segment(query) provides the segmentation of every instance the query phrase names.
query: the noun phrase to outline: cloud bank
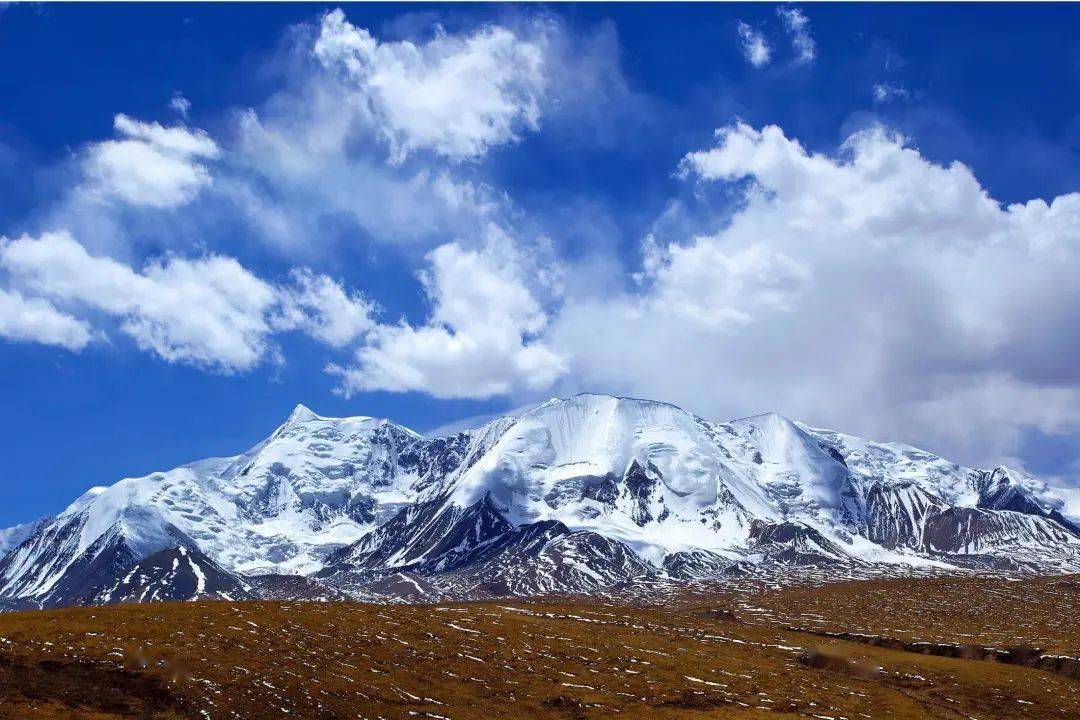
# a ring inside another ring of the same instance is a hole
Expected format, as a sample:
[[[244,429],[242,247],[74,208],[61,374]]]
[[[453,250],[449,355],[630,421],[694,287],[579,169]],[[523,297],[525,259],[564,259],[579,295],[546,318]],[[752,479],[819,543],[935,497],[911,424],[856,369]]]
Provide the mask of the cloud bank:
[[[226,372],[246,371],[259,364],[272,349],[270,338],[274,332],[298,330],[334,346],[353,340],[371,326],[369,304],[358,296],[348,294],[330,278],[302,270],[295,271],[290,285],[274,285],[258,277],[231,258],[215,255],[192,258],[169,256],[152,260],[139,270],[110,258],[92,255],[67,232],[60,231],[36,237],[0,238],[0,266],[17,289],[0,296],[0,333],[12,339],[37,341],[81,351],[89,342],[95,315],[118,321],[120,331],[134,340],[138,347],[170,362],[179,362]],[[62,312],[53,303],[68,309]]]

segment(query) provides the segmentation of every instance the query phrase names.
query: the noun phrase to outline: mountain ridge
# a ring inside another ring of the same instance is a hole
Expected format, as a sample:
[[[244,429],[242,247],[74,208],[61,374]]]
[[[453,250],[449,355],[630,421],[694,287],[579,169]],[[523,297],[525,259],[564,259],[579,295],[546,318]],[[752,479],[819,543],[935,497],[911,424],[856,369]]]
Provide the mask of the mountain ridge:
[[[209,459],[88,491],[55,517],[41,521],[0,559],[0,601],[53,605],[108,602],[100,587],[124,584],[122,596],[179,599],[196,596],[195,569],[177,574],[155,561],[137,575],[178,586],[147,588],[120,583],[125,572],[159,553],[186,566],[192,556],[215,577],[214,587],[254,593],[252,577],[303,576],[305,582],[280,581],[279,587],[325,587],[327,596],[383,597],[402,578],[458,596],[595,591],[644,580],[708,580],[759,567],[824,566],[874,568],[902,574],[922,569],[1063,572],[1080,569],[1080,534],[1064,503],[1032,478],[1004,467],[987,470],[967,468],[911,446],[871,441],[798,423],[773,412],[715,423],[664,402],[588,393],[550,400],[447,437],[426,437],[382,417],[328,418],[299,403],[268,438],[237,456]]]

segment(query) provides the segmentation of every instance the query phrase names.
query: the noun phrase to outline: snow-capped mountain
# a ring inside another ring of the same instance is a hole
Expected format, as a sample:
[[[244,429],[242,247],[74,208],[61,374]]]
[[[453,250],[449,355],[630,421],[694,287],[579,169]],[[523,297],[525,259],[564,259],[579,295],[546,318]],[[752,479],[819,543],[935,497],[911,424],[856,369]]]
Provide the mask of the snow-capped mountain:
[[[429,440],[387,421],[370,418],[322,419],[301,406],[265,441],[237,457],[209,459],[146,477],[125,479],[108,488],[93,488],[0,560],[0,597],[29,597],[48,602],[71,601],[70,577],[85,575],[89,565],[113,564],[122,567],[164,549],[182,547],[199,551],[235,574],[279,572],[298,575],[318,570],[326,553],[356,540],[412,501],[431,483],[442,481],[459,461],[464,438]]]
[[[911,447],[873,442],[801,425],[773,413],[725,423],[709,422],[669,404],[598,395],[553,400],[448,438],[427,438],[383,419],[320,417],[301,406],[265,441],[237,457],[212,459],[90,490],[60,514],[37,525],[0,560],[0,600],[42,604],[258,596],[260,587],[304,587],[308,593],[355,597],[590,592],[623,584],[674,578],[705,578],[741,572],[752,566],[819,565],[904,568],[976,568],[1058,572],[1080,570],[1080,537],[1075,518],[1064,515],[1061,491],[1004,468],[988,471],[965,468]]]

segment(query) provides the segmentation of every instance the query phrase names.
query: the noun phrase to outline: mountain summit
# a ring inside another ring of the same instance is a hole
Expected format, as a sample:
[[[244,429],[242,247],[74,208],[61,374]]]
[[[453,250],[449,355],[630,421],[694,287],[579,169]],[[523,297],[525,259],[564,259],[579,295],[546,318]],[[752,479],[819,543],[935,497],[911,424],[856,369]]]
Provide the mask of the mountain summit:
[[[450,437],[427,438],[383,418],[322,418],[300,404],[270,437],[239,456],[206,460],[89,491],[56,517],[6,533],[10,546],[0,561],[0,601],[11,607],[158,599],[277,596],[300,593],[360,597],[468,596],[596,591],[637,581],[704,579],[767,568],[809,565],[825,569],[903,572],[968,569],[1056,572],[1080,571],[1080,531],[1049,489],[1019,472],[965,468],[913,447],[872,442],[806,426],[772,413],[723,423],[707,421],[670,404],[600,395],[553,400]]]

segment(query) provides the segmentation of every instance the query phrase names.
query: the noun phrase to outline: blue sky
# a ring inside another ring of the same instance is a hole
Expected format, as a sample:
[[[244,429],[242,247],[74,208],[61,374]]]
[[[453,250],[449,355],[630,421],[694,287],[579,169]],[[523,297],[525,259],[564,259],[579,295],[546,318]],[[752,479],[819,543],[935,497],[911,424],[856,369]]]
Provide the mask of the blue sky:
[[[97,6],[6,6],[0,19],[0,357],[5,498],[0,527],[58,510],[87,487],[245,448],[268,434],[299,401],[325,415],[383,415],[420,430],[587,389],[669,400],[716,420],[771,410],[856,434],[917,444],[969,465],[1008,462],[1056,482],[1075,483],[1080,424],[1080,378],[1076,358],[1080,257],[1080,46],[1076,8],[1066,5],[437,5]]]

